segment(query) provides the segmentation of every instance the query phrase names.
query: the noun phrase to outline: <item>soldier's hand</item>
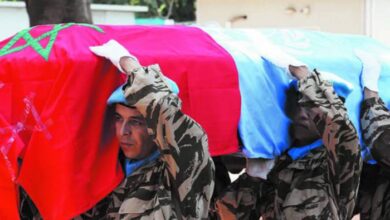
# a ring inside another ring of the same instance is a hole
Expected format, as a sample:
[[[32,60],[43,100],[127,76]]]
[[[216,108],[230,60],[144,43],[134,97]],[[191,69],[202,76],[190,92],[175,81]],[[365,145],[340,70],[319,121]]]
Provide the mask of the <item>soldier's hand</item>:
[[[361,79],[362,89],[366,88],[372,91],[377,92],[378,92],[378,80],[380,76],[381,66],[374,56],[368,53],[361,50],[355,50],[355,54],[360,60],[361,61],[363,66],[362,70]]]
[[[293,76],[298,79],[300,79],[304,78],[310,74],[310,72],[308,68],[306,67],[308,66],[295,66],[289,65],[289,70],[292,75]]]
[[[247,158],[246,171],[246,172],[249,176],[263,179],[267,179],[267,176],[268,174],[274,166],[275,162],[274,159],[253,158]]]
[[[137,58],[129,53],[126,48],[125,48],[115,40],[111,40],[106,43],[102,45],[98,46],[93,46],[89,47],[92,52],[97,55],[100,56],[104,57],[110,60],[120,71],[124,73],[127,72],[131,72],[132,68],[134,68],[138,66],[140,66],[138,61]],[[121,65],[121,61],[120,63],[121,58],[125,58],[129,60],[129,62],[126,62],[126,65]]]

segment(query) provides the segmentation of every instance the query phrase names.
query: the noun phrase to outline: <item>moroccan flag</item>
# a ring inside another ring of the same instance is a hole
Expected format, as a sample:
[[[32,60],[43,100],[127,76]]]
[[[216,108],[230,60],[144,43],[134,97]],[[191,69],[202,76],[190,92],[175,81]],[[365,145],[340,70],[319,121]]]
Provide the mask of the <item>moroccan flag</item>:
[[[0,112],[11,126],[23,121],[25,129],[18,134],[26,147],[19,156],[23,158],[20,174],[17,180],[30,196],[45,219],[69,219],[87,210],[113,190],[124,177],[117,161],[117,156],[119,147],[110,124],[110,112],[106,105],[106,101],[112,91],[124,81],[123,75],[107,60],[96,56],[89,51],[89,46],[101,45],[111,39],[117,40],[139,59],[142,65],[159,64],[163,72],[178,84],[183,105],[183,110],[201,124],[209,135],[210,154],[217,155],[238,152],[237,127],[240,111],[240,100],[237,71],[232,57],[203,31],[197,28],[180,26],[162,27],[120,26],[98,26],[82,24],[60,24],[39,26],[24,30],[12,37],[0,43],[0,81],[4,86],[0,90]]]

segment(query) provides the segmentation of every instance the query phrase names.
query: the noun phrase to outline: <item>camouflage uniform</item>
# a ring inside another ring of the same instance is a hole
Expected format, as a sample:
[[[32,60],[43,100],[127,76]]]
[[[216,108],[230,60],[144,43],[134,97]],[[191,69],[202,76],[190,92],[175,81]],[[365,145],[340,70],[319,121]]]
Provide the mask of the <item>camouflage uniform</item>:
[[[374,158],[379,163],[375,165],[364,164],[359,191],[357,208],[362,220],[385,220],[390,219],[390,150],[390,113],[380,98],[371,98],[363,101],[361,112],[361,121],[363,138],[366,145],[369,147]]]
[[[272,208],[272,203],[268,203],[274,198],[274,190],[268,181],[258,178],[252,177],[244,173],[225,190],[221,195],[216,202],[215,207],[218,217],[215,219],[227,219],[231,220],[235,219],[240,220],[250,220],[259,219],[261,215],[263,218],[268,217],[267,220],[271,216],[264,216],[267,214],[272,214],[273,206]]]
[[[247,176],[241,176],[227,191],[217,204],[217,208],[220,208],[222,219],[259,219],[260,214],[264,220],[278,219],[276,220],[321,219],[343,220],[351,218],[356,200],[362,161],[356,131],[349,118],[343,103],[335,93],[330,83],[321,79],[319,73],[315,72],[298,83],[298,89],[302,96],[299,103],[308,110],[310,118],[314,121],[322,136],[323,146],[310,151],[307,155],[294,161],[287,153],[281,156],[268,176],[269,182],[261,181],[257,183],[248,180]]]
[[[334,91],[330,83],[321,79],[320,74],[314,70],[314,73],[298,82],[298,89],[302,96],[299,101],[300,105],[306,108],[311,119],[315,123],[318,130],[322,136],[323,146],[310,151],[307,155],[294,161],[286,154],[281,156],[269,176],[275,188],[274,209],[275,219],[324,219],[341,220],[350,219],[352,216],[358,189],[362,160],[360,154],[360,149],[357,134],[355,129],[348,117],[346,109],[343,103]]]
[[[158,159],[141,167],[129,176],[106,198],[93,209],[79,217],[79,219],[187,219],[207,219],[210,200],[213,192],[214,182],[214,166],[208,151],[207,136],[199,124],[180,111],[181,105],[179,98],[171,92],[164,80],[158,66],[153,65],[145,68],[141,67],[136,69],[129,75],[127,83],[124,87],[125,96],[129,104],[136,107],[146,119],[149,134],[153,137],[161,153]]]
[[[42,218],[38,210],[35,205],[32,201],[31,199],[22,187],[19,187],[19,201],[20,199],[19,214],[20,220],[38,220],[42,219]]]

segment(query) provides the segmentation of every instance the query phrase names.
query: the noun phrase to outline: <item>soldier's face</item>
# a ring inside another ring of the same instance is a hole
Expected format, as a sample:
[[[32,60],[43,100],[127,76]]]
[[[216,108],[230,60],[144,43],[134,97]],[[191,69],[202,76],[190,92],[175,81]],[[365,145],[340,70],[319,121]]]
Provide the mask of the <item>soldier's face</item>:
[[[291,125],[292,127],[292,136],[295,142],[296,142],[300,145],[306,145],[311,143],[315,141],[320,138],[320,136],[316,127],[313,121],[310,119],[308,114],[305,109],[299,105],[296,105],[292,117],[293,124]]]
[[[126,157],[130,159],[142,159],[148,156],[157,149],[151,137],[147,131],[147,127],[145,119],[142,115],[137,109],[128,107],[120,104],[116,104],[115,109],[115,121],[116,135],[120,144],[121,149]]]

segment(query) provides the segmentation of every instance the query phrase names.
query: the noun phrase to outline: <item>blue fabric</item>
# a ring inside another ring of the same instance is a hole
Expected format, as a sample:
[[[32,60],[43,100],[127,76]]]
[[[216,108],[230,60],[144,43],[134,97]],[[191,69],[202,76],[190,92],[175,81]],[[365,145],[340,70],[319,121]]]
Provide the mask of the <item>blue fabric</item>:
[[[128,176],[130,175],[136,170],[140,167],[145,165],[152,161],[156,160],[160,155],[160,153],[157,149],[155,152],[148,157],[142,160],[134,161],[127,159],[125,161],[125,166],[126,176]]]
[[[308,64],[311,69],[315,68],[320,72],[324,71],[333,73],[342,79],[350,83],[347,87],[341,85],[340,90],[336,91],[339,95],[350,93],[346,101],[346,105],[351,121],[360,132],[359,116],[362,93],[360,86],[360,76],[362,68],[362,64],[354,54],[354,49],[359,48],[375,55],[382,66],[382,71],[379,83],[379,94],[388,106],[390,102],[390,87],[385,85],[390,85],[390,48],[366,36],[333,34],[313,31],[278,29],[258,29],[254,30],[238,29],[228,29],[204,28],[214,39],[230,53],[235,61],[239,75],[239,83],[242,101],[240,119],[238,128],[244,146],[242,150],[247,157],[254,158],[258,157],[267,158],[274,158],[284,152],[291,145],[288,130],[290,122],[284,112],[285,92],[290,82],[286,74],[279,68],[260,58],[261,51],[252,46],[256,44],[253,36],[264,37],[280,47],[287,53]],[[362,155],[364,159],[373,162],[368,149],[361,140],[362,148]]]
[[[110,105],[116,103],[121,103],[128,104],[124,96],[123,91],[122,89],[123,85],[121,85],[111,94],[107,101],[107,104]],[[176,83],[172,80],[167,77],[163,77],[165,78],[165,80],[171,89],[174,94],[178,94],[179,93],[179,89]]]
[[[323,141],[320,139],[308,145],[304,146],[297,147],[293,147],[288,150],[288,155],[294,160],[296,160],[302,158],[307,155],[310,151],[319,147],[323,146]]]
[[[118,87],[110,96],[107,101],[107,105],[111,105],[117,103],[121,103],[128,104],[123,93],[122,87],[124,86],[122,85]]]
[[[340,96],[346,99],[353,90],[353,85],[347,81],[343,79],[332,73],[322,71],[321,73],[322,79],[332,82],[335,92]],[[298,80],[291,80],[290,85],[294,87],[297,91],[298,84]]]
[[[288,128],[290,120],[284,113],[283,105],[285,101],[284,91],[289,88],[289,78],[279,69],[273,68],[259,56],[259,51],[253,50],[245,32],[231,29],[205,29],[209,34],[222,46],[231,54],[236,64],[239,76],[239,84],[241,95],[241,113],[238,127],[240,136],[243,144],[243,152],[247,158],[267,158],[271,159],[285,151],[290,144],[288,136]]]

